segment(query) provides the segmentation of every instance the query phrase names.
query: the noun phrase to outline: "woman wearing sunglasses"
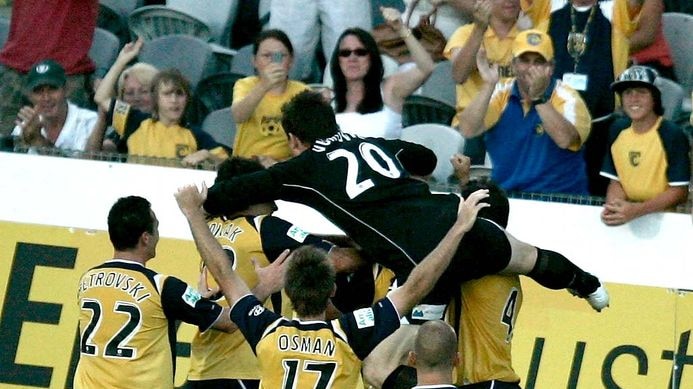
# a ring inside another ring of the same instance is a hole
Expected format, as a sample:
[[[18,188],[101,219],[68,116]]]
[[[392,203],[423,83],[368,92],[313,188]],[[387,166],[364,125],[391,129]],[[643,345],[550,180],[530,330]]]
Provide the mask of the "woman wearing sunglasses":
[[[421,46],[408,27],[403,25],[400,12],[393,8],[381,8],[382,15],[388,25],[403,37],[414,62],[412,66],[383,79],[384,71],[383,64],[375,41],[369,32],[359,28],[346,29],[340,37],[330,62],[330,70],[334,85],[335,107],[337,121],[342,131],[360,136],[392,138],[399,138],[401,131],[401,116],[404,100],[423,84],[430,75],[434,67],[434,63],[427,51]]]

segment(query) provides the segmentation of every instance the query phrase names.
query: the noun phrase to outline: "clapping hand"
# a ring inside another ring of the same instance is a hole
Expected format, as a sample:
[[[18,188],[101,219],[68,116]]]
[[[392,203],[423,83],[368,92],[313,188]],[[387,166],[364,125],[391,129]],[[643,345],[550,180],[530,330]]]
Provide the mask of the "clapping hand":
[[[531,99],[534,100],[540,99],[545,93],[550,83],[551,77],[551,68],[548,66],[531,66],[528,70],[525,76],[528,87],[528,93]]]
[[[477,68],[482,79],[485,83],[495,85],[499,81],[499,77],[498,64],[489,64],[485,48],[481,47],[477,53],[476,60]]]
[[[490,21],[492,6],[491,0],[477,0],[474,7],[473,18],[476,25],[484,30],[488,27]]]

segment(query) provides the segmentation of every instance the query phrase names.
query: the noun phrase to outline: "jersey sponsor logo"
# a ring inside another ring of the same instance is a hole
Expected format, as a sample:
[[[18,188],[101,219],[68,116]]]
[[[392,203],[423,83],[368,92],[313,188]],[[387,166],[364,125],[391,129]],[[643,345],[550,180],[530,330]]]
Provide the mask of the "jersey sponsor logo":
[[[134,299],[138,303],[145,300],[151,296],[151,294],[148,290],[146,285],[144,285],[140,282],[136,282],[136,279],[126,274],[110,271],[111,272],[100,271],[84,276],[80,282],[79,289],[80,294],[91,288],[100,287],[108,287],[123,291],[124,291]]]
[[[300,243],[304,242],[308,235],[308,233],[303,230],[299,227],[294,225],[287,232],[287,236]]]
[[[265,310],[265,308],[261,305],[257,305],[251,309],[248,314],[248,316],[258,316],[262,314]]]
[[[353,312],[354,317],[358,328],[360,329],[374,326],[375,323],[374,318],[374,314],[372,308],[368,307],[370,308],[365,308],[359,309]]]
[[[419,304],[412,309],[412,319],[429,320],[435,320],[442,319],[447,305],[439,305]]]
[[[194,308],[196,304],[201,298],[201,297],[200,293],[196,290],[189,286],[188,285],[185,292],[182,297],[183,301],[190,306]]]
[[[313,354],[334,357],[336,347],[333,339],[298,335],[280,334],[277,339],[277,346],[280,351],[288,352],[288,351],[306,354]]]

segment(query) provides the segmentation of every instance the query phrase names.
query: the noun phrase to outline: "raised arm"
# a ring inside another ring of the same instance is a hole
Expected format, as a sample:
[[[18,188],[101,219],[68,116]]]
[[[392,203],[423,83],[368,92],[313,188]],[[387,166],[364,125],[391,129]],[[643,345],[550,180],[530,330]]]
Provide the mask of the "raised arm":
[[[214,277],[228,302],[229,306],[233,306],[237,300],[252,292],[243,280],[231,267],[227,255],[213,236],[210,231],[201,207],[205,199],[207,190],[204,186],[200,192],[195,185],[181,187],[175,195],[178,205],[187,220],[198,250],[205,264]]]
[[[412,271],[404,284],[389,295],[390,299],[400,315],[405,315],[424,297],[432,290],[438,279],[447,268],[458,247],[458,245],[466,232],[472,228],[479,210],[490,205],[480,201],[488,196],[488,190],[480,190],[471,194],[466,200],[461,199],[456,221],[445,236],[433,251],[426,256]]]
[[[111,100],[116,94],[116,90],[115,90],[118,78],[130,61],[137,57],[142,47],[144,42],[142,38],[139,38],[134,42],[127,43],[121,50],[115,62],[108,71],[95,90],[94,101],[100,109],[101,109],[105,112],[109,110]]]
[[[499,79],[498,68],[498,64],[489,65],[486,55],[485,50],[481,49],[476,56],[477,58],[477,63],[481,77],[484,83],[477,94],[466,108],[459,115],[459,121],[458,128],[465,138],[475,137],[480,135],[488,129],[485,126],[484,121],[495,86]]]
[[[637,28],[629,38],[629,50],[631,54],[635,53],[653,44],[659,31],[662,21],[662,15],[664,11],[664,5],[662,0],[628,0],[629,8],[633,7],[642,6],[640,10]]]
[[[473,13],[473,27],[469,36],[464,45],[460,48],[453,48],[451,55],[452,65],[452,76],[456,83],[464,83],[476,68],[476,55],[482,45],[484,34],[489,25],[491,13],[492,4],[491,0],[481,0],[476,3]]]

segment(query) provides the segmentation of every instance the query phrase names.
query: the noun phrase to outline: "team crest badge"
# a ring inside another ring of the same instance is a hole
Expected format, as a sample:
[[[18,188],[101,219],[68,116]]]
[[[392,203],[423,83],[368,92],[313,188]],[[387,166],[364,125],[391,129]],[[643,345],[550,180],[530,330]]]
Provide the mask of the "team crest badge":
[[[637,151],[630,151],[628,155],[631,166],[636,167],[639,165],[641,157],[641,152]]]
[[[542,40],[542,38],[540,34],[534,33],[528,33],[526,39],[527,43],[532,46],[537,46],[541,44]]]
[[[535,133],[540,136],[544,134],[545,132],[545,131],[542,124],[538,124],[535,128]]]

